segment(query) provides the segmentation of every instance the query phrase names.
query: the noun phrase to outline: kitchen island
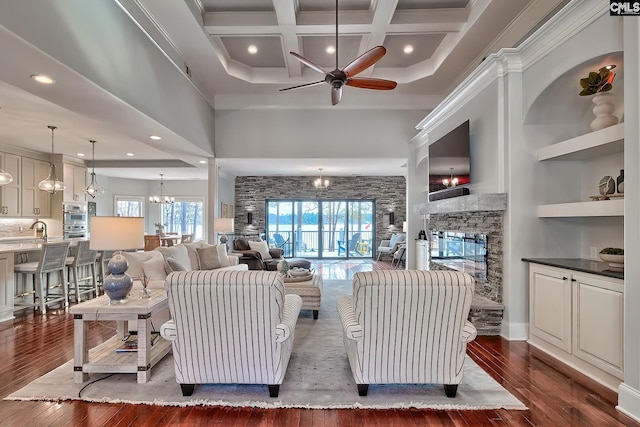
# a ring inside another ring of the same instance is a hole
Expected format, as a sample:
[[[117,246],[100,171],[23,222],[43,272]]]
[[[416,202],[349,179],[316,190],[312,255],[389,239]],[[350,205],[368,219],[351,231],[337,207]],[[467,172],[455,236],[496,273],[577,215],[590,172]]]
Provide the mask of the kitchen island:
[[[0,240],[0,322],[7,321],[14,318],[14,304],[15,282],[14,266],[16,262],[24,262],[37,261],[40,252],[42,248],[43,239],[12,239]],[[60,237],[52,237],[47,241],[59,241],[64,240]],[[72,246],[82,239],[68,239]]]

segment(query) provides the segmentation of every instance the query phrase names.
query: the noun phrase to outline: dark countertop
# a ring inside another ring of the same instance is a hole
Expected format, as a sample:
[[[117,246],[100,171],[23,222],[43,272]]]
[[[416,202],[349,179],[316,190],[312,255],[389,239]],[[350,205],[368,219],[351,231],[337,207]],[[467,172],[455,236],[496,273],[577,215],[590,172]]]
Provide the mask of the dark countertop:
[[[612,269],[607,263],[593,260],[576,258],[522,258],[523,261],[556,267],[569,269],[587,273],[620,279],[624,279],[624,270]]]

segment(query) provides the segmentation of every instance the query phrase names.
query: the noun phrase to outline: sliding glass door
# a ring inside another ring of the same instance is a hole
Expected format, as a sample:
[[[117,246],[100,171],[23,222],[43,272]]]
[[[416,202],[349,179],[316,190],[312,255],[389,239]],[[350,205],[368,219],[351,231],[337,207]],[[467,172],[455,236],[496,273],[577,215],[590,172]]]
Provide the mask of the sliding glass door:
[[[372,257],[372,241],[374,233],[374,213],[375,205],[373,201],[337,200],[267,200],[267,222],[266,237],[270,247],[278,247],[283,249],[286,257],[323,258],[363,258]]]

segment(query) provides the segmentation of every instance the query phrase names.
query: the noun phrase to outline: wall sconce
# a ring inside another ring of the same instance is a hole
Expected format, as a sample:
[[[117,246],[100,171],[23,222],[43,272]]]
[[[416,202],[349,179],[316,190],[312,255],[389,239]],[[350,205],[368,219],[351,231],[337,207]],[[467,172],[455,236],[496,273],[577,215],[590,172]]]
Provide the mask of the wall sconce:
[[[253,216],[252,212],[248,212],[247,215],[247,221],[248,225],[251,225],[253,220]]]
[[[389,215],[389,225],[393,225],[395,222],[395,217],[394,212],[390,212]]]

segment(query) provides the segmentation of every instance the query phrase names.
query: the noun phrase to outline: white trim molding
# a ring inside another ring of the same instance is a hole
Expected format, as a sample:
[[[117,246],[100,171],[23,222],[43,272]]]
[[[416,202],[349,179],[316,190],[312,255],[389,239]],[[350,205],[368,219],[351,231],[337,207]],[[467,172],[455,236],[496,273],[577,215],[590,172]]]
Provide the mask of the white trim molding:
[[[618,388],[618,404],[615,408],[619,411],[638,422],[640,422],[640,391],[637,390],[627,385],[623,381]]]
[[[509,341],[527,341],[529,338],[529,324],[522,322],[507,322],[503,320],[501,330],[500,336],[505,339]]]

